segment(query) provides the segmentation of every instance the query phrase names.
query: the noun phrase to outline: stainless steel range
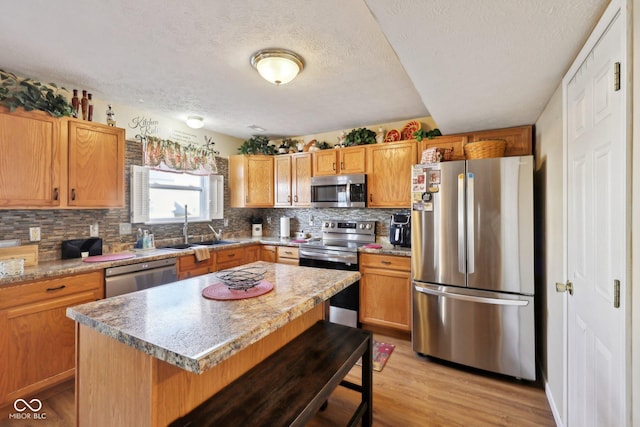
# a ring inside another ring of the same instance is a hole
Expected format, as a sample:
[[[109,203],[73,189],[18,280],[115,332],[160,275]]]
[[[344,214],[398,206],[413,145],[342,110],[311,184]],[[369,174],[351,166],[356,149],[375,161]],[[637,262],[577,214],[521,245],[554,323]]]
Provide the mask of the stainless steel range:
[[[300,265],[322,268],[355,271],[359,271],[358,256],[358,247],[375,242],[375,221],[333,220],[323,222],[322,229],[322,239],[300,244]],[[330,299],[330,321],[354,327],[358,327],[359,293],[359,282],[356,282]]]

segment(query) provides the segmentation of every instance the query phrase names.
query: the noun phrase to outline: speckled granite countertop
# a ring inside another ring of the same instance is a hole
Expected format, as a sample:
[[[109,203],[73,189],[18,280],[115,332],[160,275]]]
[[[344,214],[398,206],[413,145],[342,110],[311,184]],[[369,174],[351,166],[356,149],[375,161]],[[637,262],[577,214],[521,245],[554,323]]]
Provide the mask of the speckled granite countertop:
[[[108,261],[96,263],[86,263],[79,259],[73,259],[49,261],[44,261],[33,267],[25,267],[23,275],[12,276],[0,278],[0,287],[9,286],[17,283],[74,274],[84,273],[112,267],[168,258],[174,258],[195,253],[193,248],[180,250],[170,249],[160,249],[134,252],[130,251],[125,253],[135,253],[135,258],[113,261]],[[236,243],[208,247],[213,251],[244,246],[257,243],[261,244],[297,247],[301,244],[293,241],[295,240],[275,237],[266,237],[254,238],[249,237],[233,239]],[[359,252],[403,256],[411,256],[411,248],[401,248],[391,245],[387,242],[380,241],[381,249],[370,249],[360,248]]]
[[[275,284],[273,290],[262,296],[237,301],[219,301],[207,299],[202,296],[202,289],[218,281],[213,273],[146,290],[85,304],[66,309],[68,317],[132,347],[190,372],[201,373],[271,333],[321,303],[360,278],[360,272],[332,270],[269,263],[260,261],[248,265],[265,267],[267,271],[265,279]]]

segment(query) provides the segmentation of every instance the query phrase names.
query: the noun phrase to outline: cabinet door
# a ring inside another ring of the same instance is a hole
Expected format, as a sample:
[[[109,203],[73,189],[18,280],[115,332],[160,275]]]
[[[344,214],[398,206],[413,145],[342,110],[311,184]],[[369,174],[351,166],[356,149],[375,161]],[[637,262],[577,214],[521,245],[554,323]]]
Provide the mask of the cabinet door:
[[[125,152],[124,129],[112,127],[74,119],[69,119],[68,126],[69,153],[68,178],[68,205],[74,207],[124,207],[124,166]]]
[[[411,285],[409,272],[394,270],[363,267],[361,271],[362,276],[360,280],[360,322],[368,324],[392,328],[403,331],[410,331],[411,319],[410,293]]]
[[[274,183],[273,156],[246,156],[245,161],[245,166],[246,170],[245,174],[246,178],[245,183],[246,207],[272,207],[274,204]]]
[[[244,262],[246,263],[250,263],[255,262],[260,260],[260,245],[255,245],[251,246],[245,247]]]
[[[338,172],[338,166],[337,159],[338,157],[337,150],[333,149],[317,151],[312,152],[313,170],[313,176],[319,176],[336,175]]]
[[[40,208],[60,206],[61,157],[60,130],[59,120],[41,112],[25,112],[20,110],[9,114],[3,106],[0,115],[0,208],[36,207]]]
[[[411,167],[415,162],[417,155],[416,142],[405,142],[407,143],[379,144],[367,146],[367,190],[369,194],[368,207],[383,207],[387,208],[410,207],[411,189]]]
[[[429,148],[434,148],[453,149],[452,160],[465,160],[464,146],[468,140],[468,136],[453,136],[441,136],[430,139],[424,138],[420,143],[420,148],[418,154],[418,158],[416,163],[421,163],[422,152]]]
[[[365,159],[366,157],[366,151],[365,146],[357,146],[355,147],[350,147],[338,150],[339,152],[339,168],[340,174],[346,174],[365,173],[366,165]]]
[[[310,152],[291,155],[291,183],[292,205],[298,207],[311,207],[311,187],[312,165]]]
[[[275,263],[277,258],[276,253],[276,247],[272,245],[263,245],[261,248],[260,256],[262,261],[271,262]]]
[[[274,206],[279,207],[284,207],[291,206],[292,200],[292,157],[289,155],[279,155],[274,160],[275,192]]]
[[[103,298],[102,274],[84,274],[44,281],[3,290],[3,297],[19,292],[16,300],[35,301],[24,304],[17,304],[0,310],[0,348],[4,349],[0,362],[0,371],[5,374],[0,376],[0,406],[58,383],[73,377],[75,365],[75,323],[66,316],[66,308],[72,306]],[[74,293],[65,293],[78,289],[92,289]]]
[[[502,139],[506,141],[505,156],[512,156],[529,155],[533,154],[532,147],[533,143],[532,136],[532,126],[520,126],[518,127],[506,128],[500,129],[474,132],[469,134],[469,142],[493,139]]]
[[[207,274],[213,271],[213,252],[208,260],[197,261],[194,255],[186,255],[178,258],[177,273],[178,280],[181,280],[202,275]]]

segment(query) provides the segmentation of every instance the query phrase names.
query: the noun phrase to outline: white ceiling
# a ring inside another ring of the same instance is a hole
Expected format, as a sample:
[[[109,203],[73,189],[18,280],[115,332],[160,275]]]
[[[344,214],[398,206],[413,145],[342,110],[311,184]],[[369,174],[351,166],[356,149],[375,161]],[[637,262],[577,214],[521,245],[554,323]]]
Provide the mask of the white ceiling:
[[[192,113],[204,116],[206,129],[246,139],[255,132],[249,125],[262,126],[268,136],[297,136],[432,115],[444,133],[449,133],[534,123],[607,4],[607,0],[327,0],[251,0],[233,1],[223,0],[167,2],[148,0],[74,1],[25,0],[4,5],[0,20],[0,68],[46,82],[52,81],[70,88],[86,89],[103,100],[182,120]],[[283,47],[299,53],[306,62],[304,71],[292,82],[279,88],[262,80],[248,62],[253,52],[267,47]]]

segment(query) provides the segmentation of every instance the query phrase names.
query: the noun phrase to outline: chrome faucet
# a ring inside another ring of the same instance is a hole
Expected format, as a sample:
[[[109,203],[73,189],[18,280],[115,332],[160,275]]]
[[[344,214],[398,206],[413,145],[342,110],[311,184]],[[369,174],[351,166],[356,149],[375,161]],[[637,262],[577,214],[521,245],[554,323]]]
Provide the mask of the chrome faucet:
[[[188,244],[188,217],[187,204],[185,204],[184,207],[184,222],[183,229],[184,243],[187,244]]]
[[[217,233],[216,231],[209,223],[208,226],[210,228],[214,235],[214,240],[221,240],[222,238],[222,231],[220,228]]]

